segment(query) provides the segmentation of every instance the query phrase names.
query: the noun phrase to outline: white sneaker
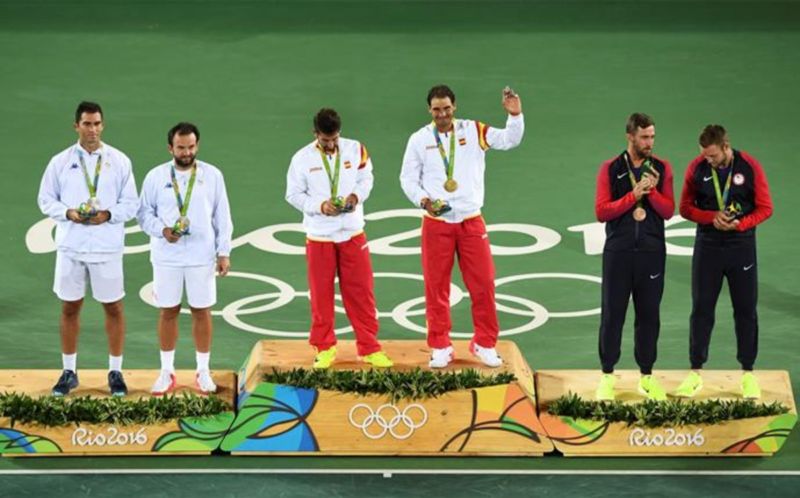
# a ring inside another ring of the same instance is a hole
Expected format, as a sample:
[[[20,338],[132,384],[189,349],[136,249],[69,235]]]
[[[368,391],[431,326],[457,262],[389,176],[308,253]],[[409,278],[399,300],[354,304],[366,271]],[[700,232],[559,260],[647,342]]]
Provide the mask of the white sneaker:
[[[156,396],[161,396],[176,389],[176,378],[174,372],[166,370],[161,370],[159,376],[156,380],[151,389],[151,393]]]
[[[196,372],[196,386],[201,394],[206,394],[215,393],[217,389],[216,385],[213,381],[209,370],[201,370]]]
[[[448,347],[440,349],[433,348],[431,351],[431,358],[429,362],[429,368],[442,368],[447,367],[449,363],[453,360],[453,350],[452,346],[448,346]]]
[[[485,365],[489,367],[494,368],[501,366],[503,364],[503,360],[498,355],[495,348],[484,348],[471,341],[469,349],[471,353],[481,361]]]

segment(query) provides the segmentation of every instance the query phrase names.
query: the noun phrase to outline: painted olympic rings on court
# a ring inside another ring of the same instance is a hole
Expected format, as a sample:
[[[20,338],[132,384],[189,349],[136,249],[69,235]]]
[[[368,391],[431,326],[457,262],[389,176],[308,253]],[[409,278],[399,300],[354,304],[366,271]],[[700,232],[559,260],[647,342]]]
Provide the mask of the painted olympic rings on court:
[[[424,407],[418,404],[412,404],[405,407],[401,412],[399,408],[392,404],[384,404],[373,410],[368,404],[360,403],[353,406],[349,411],[348,418],[351,425],[360,430],[367,438],[375,440],[380,439],[388,433],[397,440],[403,440],[409,438],[413,433],[427,422],[428,415]],[[419,418],[415,420],[415,411]],[[405,429],[395,430],[401,427]]]
[[[275,291],[257,294],[238,299],[226,305],[220,310],[213,310],[212,314],[221,317],[233,327],[249,332],[269,336],[291,338],[308,338],[308,330],[292,331],[268,329],[245,322],[242,317],[276,310],[289,304],[296,298],[309,299],[309,291],[297,291],[289,284],[275,277],[243,272],[230,272],[226,278],[241,278],[262,282],[274,287]],[[540,304],[527,298],[503,293],[496,293],[497,304],[496,308],[498,312],[529,318],[527,322],[519,326],[500,331],[500,336],[509,336],[531,331],[543,325],[551,318],[569,318],[596,315],[600,314],[600,308],[571,311],[550,311]],[[410,317],[424,316],[424,295],[400,303],[389,311],[376,310],[378,318],[390,318],[400,326],[416,333],[426,334],[425,326],[412,322]],[[590,275],[570,273],[531,273],[503,277],[496,280],[495,285],[498,289],[507,284],[519,281],[539,279],[562,279],[601,283],[601,278]],[[423,276],[418,274],[394,272],[375,272],[374,278],[394,278],[423,281]],[[455,284],[451,282],[450,307],[455,306],[468,295]],[[139,296],[145,302],[155,307],[153,296],[153,284],[151,281],[140,289]],[[457,338],[471,338],[473,333],[453,331],[450,335]],[[351,326],[334,329],[337,336],[354,331]],[[335,311],[344,315],[345,310],[337,304]],[[297,323],[307,324],[305,314]],[[341,302],[341,296],[337,293],[334,298]],[[183,313],[190,313],[189,309],[183,309]]]

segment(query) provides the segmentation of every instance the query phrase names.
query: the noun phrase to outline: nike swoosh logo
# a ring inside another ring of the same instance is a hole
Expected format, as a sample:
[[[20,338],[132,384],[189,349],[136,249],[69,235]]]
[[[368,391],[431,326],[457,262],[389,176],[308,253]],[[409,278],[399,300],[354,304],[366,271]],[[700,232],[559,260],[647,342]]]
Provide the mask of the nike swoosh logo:
[[[621,179],[627,176],[629,174],[627,173],[622,173],[621,175],[617,175],[617,178],[620,179]]]
[[[661,274],[662,273],[658,273],[654,275],[649,275],[650,279],[654,279],[658,278]]]
[[[743,269],[745,271],[747,271],[754,267],[754,264],[750,264],[752,265],[744,266]]]
[[[707,177],[703,177],[703,181],[706,182],[710,181],[713,177],[714,176],[709,176]]]

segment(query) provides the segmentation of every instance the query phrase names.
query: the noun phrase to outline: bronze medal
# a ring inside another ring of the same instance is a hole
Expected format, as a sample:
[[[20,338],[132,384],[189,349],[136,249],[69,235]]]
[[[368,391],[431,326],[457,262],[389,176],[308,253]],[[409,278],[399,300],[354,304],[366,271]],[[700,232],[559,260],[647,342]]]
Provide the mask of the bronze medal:
[[[644,221],[647,215],[647,214],[644,208],[642,207],[636,207],[633,212],[633,218],[638,222]]]
[[[446,191],[451,193],[457,190],[458,188],[458,184],[454,179],[450,178],[444,183],[444,187]]]

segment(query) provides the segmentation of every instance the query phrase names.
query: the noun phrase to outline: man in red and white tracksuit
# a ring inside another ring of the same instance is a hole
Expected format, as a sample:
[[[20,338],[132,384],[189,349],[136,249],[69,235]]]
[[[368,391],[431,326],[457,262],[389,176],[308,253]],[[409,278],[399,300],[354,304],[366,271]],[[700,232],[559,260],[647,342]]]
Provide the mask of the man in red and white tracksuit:
[[[300,149],[292,158],[287,177],[286,200],[303,213],[303,226],[307,235],[306,251],[312,320],[309,343],[318,350],[313,366],[317,369],[327,369],[336,357],[336,338],[334,328],[334,284],[337,273],[345,311],[355,331],[357,352],[363,361],[377,367],[391,367],[392,363],[382,350],[377,338],[379,328],[374,295],[373,275],[365,230],[363,206],[373,187],[372,163],[365,147],[357,141],[340,137],[341,119],[334,109],[321,109],[314,118],[314,141]]]
[[[444,368],[453,360],[453,350],[449,335],[452,327],[449,304],[452,266],[457,253],[461,271],[471,299],[474,334],[470,349],[486,366],[499,367],[503,363],[495,349],[499,331],[495,302],[494,278],[495,273],[486,226],[481,215],[484,197],[485,152],[490,149],[507,150],[518,146],[524,134],[524,124],[519,97],[509,87],[504,91],[502,104],[509,115],[505,129],[492,128],[477,120],[455,120],[456,102],[455,95],[449,87],[442,85],[431,88],[426,98],[433,121],[410,136],[404,156],[400,178],[403,190],[411,202],[425,210],[422,227],[422,261],[425,289],[428,344],[432,349],[430,368]]]

